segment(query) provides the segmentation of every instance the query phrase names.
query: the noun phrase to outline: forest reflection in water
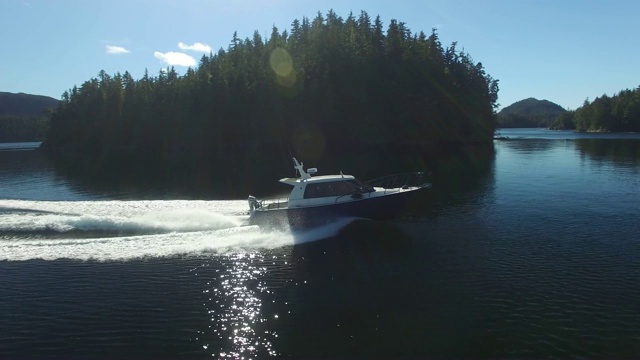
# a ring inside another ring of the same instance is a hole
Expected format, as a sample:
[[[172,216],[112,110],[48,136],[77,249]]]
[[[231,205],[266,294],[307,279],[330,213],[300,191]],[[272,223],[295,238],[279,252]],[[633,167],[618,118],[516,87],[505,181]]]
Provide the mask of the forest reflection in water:
[[[495,158],[476,172],[472,168],[435,177],[433,190],[417,199],[398,220],[386,222],[356,220],[346,225],[310,234],[277,233],[237,226],[247,216],[244,199],[228,200],[147,199],[153,192],[127,193],[124,201],[121,189],[83,183],[47,168],[28,164],[32,156],[0,153],[1,164],[14,167],[0,178],[0,271],[4,276],[0,278],[0,332],[12,341],[0,344],[0,358],[137,357],[224,358],[243,357],[341,358],[368,357],[407,358],[538,358],[543,357],[630,358],[640,354],[640,323],[639,252],[640,214],[639,139],[570,139],[568,135],[527,129],[534,138],[518,139],[525,132],[514,130],[507,141],[495,141]]]

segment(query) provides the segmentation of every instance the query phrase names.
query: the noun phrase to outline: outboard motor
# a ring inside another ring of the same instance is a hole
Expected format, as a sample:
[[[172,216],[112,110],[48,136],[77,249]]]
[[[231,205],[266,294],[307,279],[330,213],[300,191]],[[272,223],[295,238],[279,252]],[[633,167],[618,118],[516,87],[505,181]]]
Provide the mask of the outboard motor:
[[[250,211],[250,213],[257,209],[261,207],[260,203],[259,202],[256,197],[250,195],[248,198],[248,202]]]

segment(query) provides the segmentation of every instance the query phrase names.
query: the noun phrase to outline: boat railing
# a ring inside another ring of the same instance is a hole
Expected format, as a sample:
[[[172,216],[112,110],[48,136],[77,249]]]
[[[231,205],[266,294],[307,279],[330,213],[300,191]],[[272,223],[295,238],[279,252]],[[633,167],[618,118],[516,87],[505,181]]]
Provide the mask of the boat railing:
[[[408,173],[402,173],[384,176],[364,182],[364,184],[374,187],[380,187],[386,189],[413,188],[416,187],[418,188],[431,186],[428,177],[428,173],[422,172],[410,172]]]
[[[278,209],[284,209],[288,207],[288,203],[289,199],[288,197],[278,197],[276,198],[269,198],[261,200],[260,199],[260,204],[262,208],[267,210]]]

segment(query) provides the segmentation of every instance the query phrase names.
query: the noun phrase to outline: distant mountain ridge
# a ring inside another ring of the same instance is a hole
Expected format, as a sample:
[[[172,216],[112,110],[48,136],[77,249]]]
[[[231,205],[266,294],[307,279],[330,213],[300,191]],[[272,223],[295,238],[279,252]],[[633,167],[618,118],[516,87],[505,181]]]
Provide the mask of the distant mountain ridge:
[[[0,116],[42,116],[47,109],[54,108],[58,105],[59,100],[46,96],[21,93],[0,92]]]
[[[558,116],[568,111],[559,105],[547,100],[540,100],[533,98],[528,98],[514,103],[502,109],[498,114],[498,127],[548,127],[556,120]]]
[[[44,138],[49,125],[49,119],[46,111],[57,107],[59,101],[53,98],[47,96],[18,93],[0,92],[0,142],[42,141]]]

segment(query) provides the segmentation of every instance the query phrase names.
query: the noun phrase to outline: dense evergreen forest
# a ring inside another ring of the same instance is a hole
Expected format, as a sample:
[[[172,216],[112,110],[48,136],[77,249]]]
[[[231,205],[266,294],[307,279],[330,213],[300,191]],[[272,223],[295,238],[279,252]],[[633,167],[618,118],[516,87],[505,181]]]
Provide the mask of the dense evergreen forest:
[[[45,137],[48,128],[49,120],[48,111],[58,105],[58,100],[45,96],[20,93],[16,93],[0,92],[0,142],[42,141]]]
[[[289,31],[281,31],[274,26],[270,36],[264,40],[257,30],[252,37],[241,39],[235,32],[228,48],[201,58],[198,66],[179,76],[173,68],[135,80],[128,72],[109,75],[104,72],[63,94],[61,102],[51,117],[51,125],[43,147],[60,158],[73,159],[76,167],[80,159],[91,166],[121,170],[143,165],[144,171],[170,174],[189,173],[206,168],[228,177],[251,176],[272,166],[282,175],[283,168],[290,175],[289,151],[326,169],[347,168],[345,162],[364,172],[383,166],[394,157],[413,153],[413,164],[421,163],[427,153],[461,148],[470,144],[490,147],[496,124],[495,110],[499,83],[486,73],[481,63],[474,62],[469,54],[457,49],[456,43],[443,47],[434,28],[430,34],[411,32],[405,23],[392,19],[385,32],[379,16],[374,20],[364,11],[358,16],[349,15],[345,20],[330,10],[325,16],[320,11],[314,19],[294,20]]]
[[[537,128],[541,127],[546,128],[550,127],[556,120],[559,116],[567,111],[557,104],[547,100],[538,100],[534,98],[528,98],[514,103],[504,108],[498,112],[498,127],[503,128]]]
[[[3,116],[0,116],[0,142],[27,142],[40,141],[44,140],[48,128],[49,120],[46,116],[28,116],[7,115]]]
[[[590,102],[586,99],[580,108],[561,115],[551,127],[554,129],[574,129],[578,131],[602,131],[625,132],[640,132],[640,86],[633,90],[623,90],[611,97],[603,95]]]

